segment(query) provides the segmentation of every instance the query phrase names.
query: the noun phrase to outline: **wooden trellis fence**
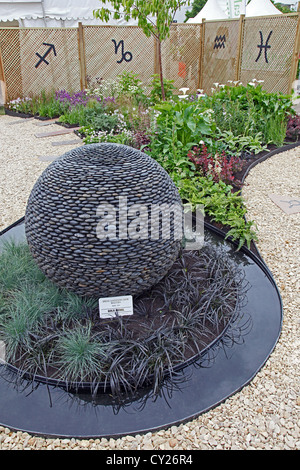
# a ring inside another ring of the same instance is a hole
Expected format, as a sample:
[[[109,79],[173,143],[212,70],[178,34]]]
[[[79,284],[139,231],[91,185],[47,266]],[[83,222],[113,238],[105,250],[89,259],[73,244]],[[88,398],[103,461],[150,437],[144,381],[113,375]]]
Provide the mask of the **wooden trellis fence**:
[[[86,87],[88,82],[96,83],[99,79],[112,80],[124,71],[137,73],[145,85],[149,84],[154,73],[158,73],[159,67],[156,41],[152,38],[146,38],[141,29],[135,26],[83,26],[80,22],[77,28],[0,28],[0,82],[6,86],[6,100],[38,94],[43,90],[47,91],[62,89],[77,91]],[[200,24],[175,24],[171,26],[170,37],[162,44],[162,55],[163,71],[165,78],[172,80],[177,88],[188,87],[192,92],[199,88],[209,93],[215,82],[225,83],[229,80],[240,80],[245,84],[254,79],[264,80],[264,88],[268,91],[290,93],[296,76],[299,53],[300,26],[299,13],[291,13],[282,15],[246,18],[242,14],[241,19],[213,21],[204,21]]]

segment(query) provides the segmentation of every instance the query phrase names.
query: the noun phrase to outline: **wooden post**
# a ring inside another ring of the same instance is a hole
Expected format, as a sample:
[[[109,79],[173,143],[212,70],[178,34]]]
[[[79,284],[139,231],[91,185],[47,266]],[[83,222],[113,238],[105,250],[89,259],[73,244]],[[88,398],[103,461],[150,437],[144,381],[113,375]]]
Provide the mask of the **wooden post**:
[[[289,94],[292,92],[293,84],[297,77],[297,70],[299,57],[300,49],[300,13],[298,13],[298,17],[296,33],[294,47],[291,66],[290,76],[287,93]]]
[[[205,30],[205,19],[203,18],[200,26],[201,30],[200,35],[200,44],[199,63],[198,83],[198,89],[202,89],[203,87],[203,66],[204,50]]]
[[[4,100],[4,104],[6,104],[8,100],[7,89],[5,75],[3,61],[2,57],[1,48],[0,49],[0,97],[2,93],[2,89],[4,88],[4,97],[3,95]]]
[[[244,29],[245,19],[245,15],[241,13],[239,21],[239,28],[238,43],[236,61],[235,77],[233,79],[237,81],[240,80],[240,73],[242,57],[243,47]]]
[[[86,64],[85,48],[84,31],[83,26],[81,22],[79,22],[78,25],[78,52],[79,56],[80,76],[80,83],[81,89],[83,89],[87,87],[87,83]]]

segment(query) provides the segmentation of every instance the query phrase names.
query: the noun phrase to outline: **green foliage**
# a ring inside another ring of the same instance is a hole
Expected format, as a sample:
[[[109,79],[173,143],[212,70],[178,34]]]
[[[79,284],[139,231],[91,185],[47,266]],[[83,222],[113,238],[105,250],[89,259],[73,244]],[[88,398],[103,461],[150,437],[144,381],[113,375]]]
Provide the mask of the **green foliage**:
[[[118,121],[118,115],[114,114],[109,114],[105,112],[105,108],[103,104],[96,101],[90,102],[88,106],[78,105],[68,108],[70,109],[60,116],[59,121],[70,125],[87,126],[92,126],[94,129],[109,132],[116,128]]]
[[[99,360],[104,353],[98,338],[93,336],[91,330],[91,323],[88,323],[86,327],[79,323],[76,329],[76,327],[69,330],[63,336],[59,338],[57,345],[57,351],[59,358],[56,365],[64,379],[68,381],[89,381],[92,377],[95,379],[101,375],[101,369]]]
[[[154,108],[157,113],[155,126],[151,144],[151,156],[157,160],[166,170],[170,174],[177,173],[179,177],[188,177],[193,171],[193,166],[187,157],[188,151],[194,146],[199,145],[201,140],[212,136],[216,128],[209,110],[203,111],[200,102],[179,101],[177,102],[166,102],[156,105]]]
[[[280,93],[269,93],[262,89],[262,84],[255,80],[246,86],[237,82],[233,85],[221,86],[214,90],[212,96],[205,98],[206,106],[210,106],[214,111],[216,123],[219,130],[219,138],[223,140],[223,134],[227,138],[234,139],[241,144],[235,146],[251,151],[255,150],[259,151],[259,141],[262,146],[273,143],[282,145],[285,135],[288,116],[294,114],[292,98],[290,95],[284,95]],[[249,142],[249,148],[247,149],[247,139]]]
[[[34,262],[26,244],[18,244],[13,241],[9,242],[4,242],[2,251],[0,253],[0,295],[4,295],[6,292],[16,288],[21,288],[29,276],[33,281],[42,282],[45,278],[45,277]]]
[[[274,143],[277,147],[281,147],[284,143],[286,137],[287,131],[287,124],[288,122],[286,118],[283,119],[279,114],[279,116],[275,114],[273,116],[269,116],[269,118],[265,121],[263,131],[264,136],[265,134],[265,139],[268,139],[268,143]]]
[[[241,274],[223,250],[223,254],[211,247],[205,247],[200,252],[182,253],[177,260],[174,269],[175,275],[162,280],[156,287],[155,295],[158,300],[158,309],[164,312],[158,329],[157,317],[151,293],[135,303],[135,316],[127,319],[117,318],[106,321],[99,320],[98,300],[80,298],[55,286],[49,280],[39,281],[29,275],[21,287],[16,283],[15,289],[5,292],[5,303],[0,296],[0,338],[6,344],[6,361],[19,368],[21,377],[23,370],[32,375],[39,374],[68,382],[91,382],[91,392],[97,392],[99,382],[112,386],[110,392],[115,395],[136,390],[140,386],[152,380],[154,393],[159,390],[166,371],[172,374],[175,366],[185,361],[187,352],[191,355],[197,354],[206,343],[203,338],[211,337],[211,331],[224,328],[235,311],[236,304],[244,294],[241,289]],[[19,257],[16,247],[7,245],[1,253],[10,252],[12,257]],[[30,250],[23,244],[21,252]]]
[[[139,78],[138,74],[134,74],[133,72],[128,72],[124,71],[121,75],[118,76],[118,84],[117,89],[118,97],[125,97],[130,98],[134,105],[139,105],[140,103],[145,104],[148,102],[148,98],[145,92],[145,87],[142,86],[142,82]]]
[[[109,3],[113,7],[107,8],[103,7],[93,12],[95,18],[98,18],[107,23],[112,15],[114,19],[119,19],[124,16],[125,21],[129,21],[131,18],[137,20],[139,26],[147,37],[154,36],[162,41],[168,37],[169,33],[170,25],[173,21],[174,15],[181,6],[189,5],[191,1],[177,0],[164,0],[166,1],[150,0],[146,1],[142,0],[114,0],[110,1],[104,0],[103,4]],[[155,21],[152,20],[154,16]]]
[[[260,132],[254,135],[239,135],[235,136],[231,130],[226,131],[220,131],[220,139],[224,142],[225,146],[223,147],[233,155],[239,156],[245,151],[255,155],[267,149],[267,145],[262,145],[262,133]]]
[[[230,228],[227,237],[231,237],[239,242],[238,250],[246,243],[249,248],[251,241],[257,239],[256,233],[253,229],[254,223],[251,221],[246,222],[245,215],[247,211],[244,205],[243,199],[239,193],[232,193],[232,186],[221,181],[216,184],[210,177],[196,177],[176,181],[182,200],[191,204],[193,209],[198,205],[202,205],[204,209],[205,214],[209,215],[213,220],[222,224]]]
[[[155,74],[150,77],[152,77],[150,95],[150,101],[152,105],[154,105],[158,102],[162,100],[162,92],[160,80],[160,76],[157,74]],[[174,92],[176,89],[173,84],[175,82],[172,80],[163,79],[164,88],[165,94],[165,98],[168,100],[174,98]]]
[[[37,100],[37,105],[36,114],[42,117],[54,118],[59,116],[66,111],[68,105],[65,103],[63,103],[56,99],[55,93],[46,94],[45,92],[42,92],[39,100]]]
[[[283,13],[290,13],[292,11],[289,6],[290,5],[285,5],[279,2],[274,2],[276,1],[272,0],[271,1],[277,9]]]
[[[185,21],[189,19],[189,18],[193,18],[200,12],[207,2],[207,0],[194,0],[192,4],[192,8],[190,11],[186,12],[186,17]]]
[[[39,96],[18,98],[14,100],[9,101],[7,104],[7,108],[17,112],[51,118],[57,117],[64,113],[67,108],[67,104],[63,103],[56,99],[55,92],[47,93],[43,90]]]
[[[85,126],[79,129],[79,133],[84,134],[83,141],[86,145],[87,144],[106,142],[116,143],[121,144],[128,145],[132,145],[132,141],[133,137],[131,131],[125,131],[115,134],[110,132],[100,131],[97,130],[93,127]]]

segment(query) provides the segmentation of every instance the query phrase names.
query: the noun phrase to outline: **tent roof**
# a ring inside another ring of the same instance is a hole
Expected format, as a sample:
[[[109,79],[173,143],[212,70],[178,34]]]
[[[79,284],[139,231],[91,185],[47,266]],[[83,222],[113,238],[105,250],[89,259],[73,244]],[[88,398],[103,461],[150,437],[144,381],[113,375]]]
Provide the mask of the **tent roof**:
[[[249,4],[246,7],[246,15],[247,17],[256,16],[263,16],[268,15],[281,14],[282,12],[276,8],[270,0],[251,0]]]
[[[201,23],[203,18],[207,20],[225,19],[229,17],[227,15],[220,6],[217,0],[208,0],[204,7],[202,9],[194,18],[191,18],[186,22],[191,23]]]
[[[58,0],[0,0],[0,21],[10,21],[22,19],[43,19],[44,17],[55,20],[90,20],[91,23],[95,22],[102,23],[101,20],[96,20],[93,16],[93,10],[101,8],[102,2],[98,0],[89,0],[85,1],[81,0],[66,0],[62,1]],[[185,19],[185,12],[192,7],[185,5],[176,13],[175,18],[179,22],[183,22]],[[120,24],[125,23],[125,21],[121,16],[120,20],[115,20],[111,19],[109,23]],[[125,24],[137,24],[137,20],[131,20]],[[109,2],[107,2],[104,6],[108,8],[111,6]]]
[[[0,21],[9,21],[21,19],[34,19],[46,17],[49,18],[66,20],[70,19],[85,20],[93,19],[93,10],[101,8],[101,2],[98,0],[89,0],[85,2],[81,0],[66,0],[62,1],[56,0],[0,0]]]

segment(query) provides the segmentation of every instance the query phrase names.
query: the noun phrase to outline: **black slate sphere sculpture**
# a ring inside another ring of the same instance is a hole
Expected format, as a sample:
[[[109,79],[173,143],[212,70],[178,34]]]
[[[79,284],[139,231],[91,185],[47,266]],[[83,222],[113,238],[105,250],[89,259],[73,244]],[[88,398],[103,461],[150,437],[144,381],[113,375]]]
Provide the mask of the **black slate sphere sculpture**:
[[[104,143],[87,145],[73,150],[64,154],[49,165],[39,178],[33,188],[28,201],[25,217],[25,231],[30,250],[37,263],[46,276],[59,286],[72,291],[82,296],[100,297],[139,294],[156,284],[168,271],[178,256],[181,245],[182,219],[181,200],[177,189],[168,174],[157,162],[147,155],[133,148],[118,144]]]

